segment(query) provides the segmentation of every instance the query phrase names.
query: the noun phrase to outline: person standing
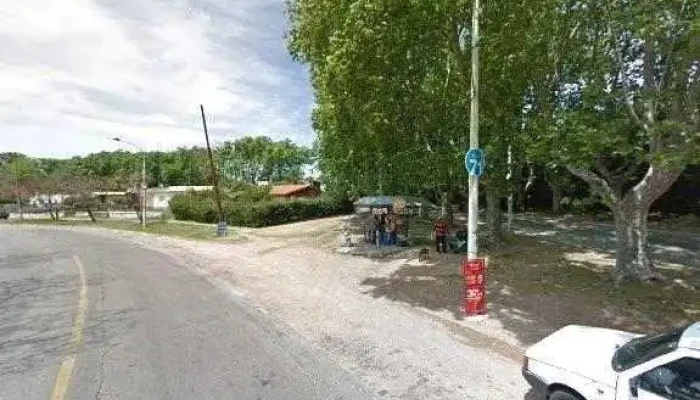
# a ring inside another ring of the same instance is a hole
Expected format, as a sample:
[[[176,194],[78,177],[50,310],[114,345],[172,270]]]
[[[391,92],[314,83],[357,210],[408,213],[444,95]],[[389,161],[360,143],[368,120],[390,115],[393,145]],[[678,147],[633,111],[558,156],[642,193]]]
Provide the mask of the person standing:
[[[388,240],[390,245],[397,245],[397,229],[396,218],[393,214],[389,214],[387,218],[387,222],[389,235],[389,240]]]
[[[449,233],[449,228],[447,223],[444,218],[440,217],[436,222],[434,229],[435,241],[436,245],[436,249],[438,253],[447,253],[447,237]]]
[[[377,239],[379,228],[379,216],[375,214],[372,219],[371,221],[369,235],[369,239],[370,243],[377,245]]]
[[[377,247],[381,247],[384,243],[385,242],[386,228],[386,214],[382,213],[379,218],[378,224],[377,235]]]

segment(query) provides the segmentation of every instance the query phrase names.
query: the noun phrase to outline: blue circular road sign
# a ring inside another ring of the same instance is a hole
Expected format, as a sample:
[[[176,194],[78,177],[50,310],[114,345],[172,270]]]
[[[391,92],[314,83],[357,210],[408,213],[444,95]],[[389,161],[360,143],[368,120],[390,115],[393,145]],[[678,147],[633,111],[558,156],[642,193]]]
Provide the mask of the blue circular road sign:
[[[465,165],[466,169],[470,175],[478,177],[482,176],[485,168],[485,162],[484,153],[482,149],[478,148],[472,148],[466,153],[465,158]]]

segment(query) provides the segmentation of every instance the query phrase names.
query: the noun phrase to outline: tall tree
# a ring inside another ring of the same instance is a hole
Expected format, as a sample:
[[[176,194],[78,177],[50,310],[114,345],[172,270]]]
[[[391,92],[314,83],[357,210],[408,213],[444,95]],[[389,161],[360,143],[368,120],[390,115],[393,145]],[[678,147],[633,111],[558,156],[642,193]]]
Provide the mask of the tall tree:
[[[464,191],[466,178],[462,160],[467,147],[470,59],[471,3],[459,0],[442,2],[369,0],[355,3],[317,0],[297,0],[290,3],[292,26],[289,46],[293,55],[310,66],[317,101],[313,119],[319,142],[324,176],[341,191],[353,193],[378,193],[419,192],[428,188],[441,193],[444,200],[451,191]],[[523,95],[532,69],[527,49],[532,45],[527,36],[530,25],[534,24],[521,1],[488,2],[484,7],[482,51],[483,57],[482,81],[486,89],[482,93],[482,142],[487,151],[489,166],[485,180],[489,201],[489,214],[494,237],[500,234],[500,197],[507,192],[507,147],[521,148]],[[528,11],[544,6],[544,1],[528,2]]]
[[[659,276],[649,255],[647,219],[650,206],[677,180],[684,167],[700,157],[699,109],[700,99],[700,5],[695,1],[678,0],[637,2],[625,0],[587,0],[576,2],[557,2],[556,13],[550,16],[550,24],[541,26],[540,32],[548,31],[551,39],[542,76],[535,84],[540,121],[534,135],[531,149],[534,155],[566,165],[569,171],[584,180],[612,211],[615,219],[618,248],[614,274],[618,282],[651,280]]]
[[[288,140],[282,141],[274,141],[265,136],[252,137],[248,136],[232,142],[226,142],[216,151],[222,167],[222,177],[227,183],[244,182],[255,184],[260,181],[280,182],[285,181],[297,181],[303,179],[303,168],[311,162],[311,150],[303,146],[297,145]]]

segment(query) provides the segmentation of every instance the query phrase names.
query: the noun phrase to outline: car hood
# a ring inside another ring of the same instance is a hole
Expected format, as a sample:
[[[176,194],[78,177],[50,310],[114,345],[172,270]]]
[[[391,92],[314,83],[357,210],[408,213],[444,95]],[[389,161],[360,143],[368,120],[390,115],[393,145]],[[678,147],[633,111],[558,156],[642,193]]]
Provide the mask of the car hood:
[[[579,375],[611,387],[616,387],[617,374],[612,367],[612,359],[616,349],[639,335],[621,331],[599,328],[572,325],[561,329],[529,348],[525,355],[530,359],[545,363]]]

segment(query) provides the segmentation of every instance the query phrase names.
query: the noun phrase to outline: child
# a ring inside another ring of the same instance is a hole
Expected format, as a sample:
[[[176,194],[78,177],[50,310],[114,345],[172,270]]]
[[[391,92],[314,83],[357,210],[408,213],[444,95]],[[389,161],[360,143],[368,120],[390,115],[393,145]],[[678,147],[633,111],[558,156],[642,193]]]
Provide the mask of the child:
[[[434,229],[436,247],[437,253],[447,253],[447,237],[449,233],[449,228],[447,223],[441,216],[436,222]]]

